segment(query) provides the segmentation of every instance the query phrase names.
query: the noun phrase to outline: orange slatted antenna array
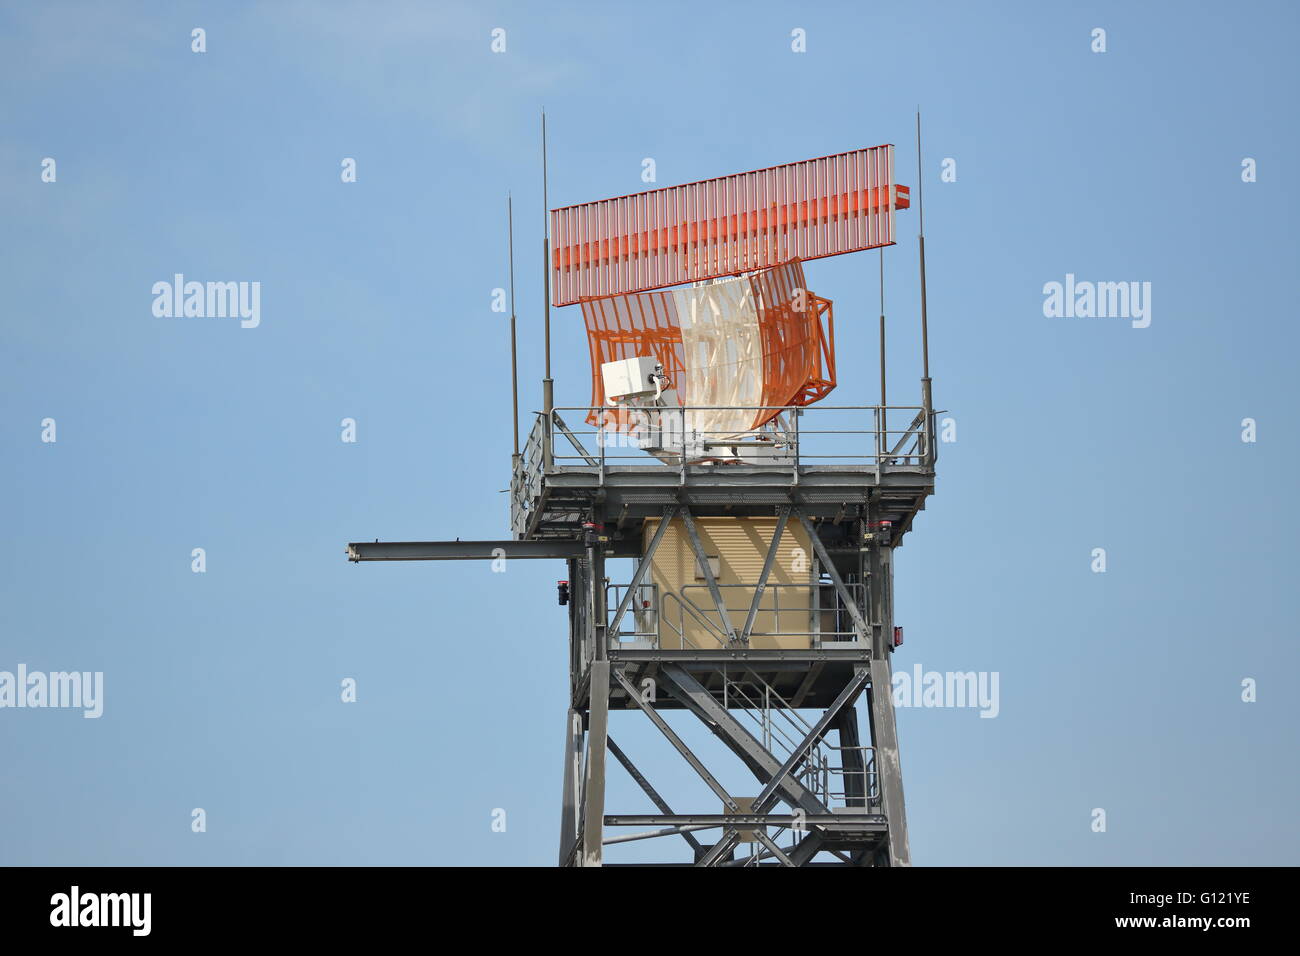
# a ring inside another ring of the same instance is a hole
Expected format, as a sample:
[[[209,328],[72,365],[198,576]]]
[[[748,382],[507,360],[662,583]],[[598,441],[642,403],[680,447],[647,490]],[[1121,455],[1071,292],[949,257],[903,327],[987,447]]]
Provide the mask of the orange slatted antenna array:
[[[784,266],[759,272],[750,277],[759,304],[760,326],[763,344],[764,390],[762,405],[767,406],[807,406],[825,397],[835,386],[834,342],[832,302],[806,290],[801,264],[797,261]],[[767,422],[773,415],[769,414],[753,427]]]
[[[585,298],[639,292],[758,270],[798,259],[807,260],[894,244],[893,211],[909,207],[909,189],[893,183],[893,146],[885,145],[693,183],[551,210],[551,262],[554,303],[558,306],[574,304]]]
[[[601,369],[605,363],[641,356],[655,356],[673,383],[685,381],[684,346],[672,293],[652,292],[642,294],[614,296],[587,300],[581,304],[587,331],[592,371],[592,409],[587,418],[588,423],[615,431],[628,432],[632,424],[631,412],[623,409],[606,411],[603,419],[596,410],[606,404]]]
[[[806,290],[802,266],[797,260],[748,276],[757,309],[763,361],[763,401],[772,410],[758,412],[751,427],[756,429],[774,418],[780,407],[808,405],[826,396],[835,386],[832,302]],[[678,401],[685,405],[699,404],[688,394],[682,329],[673,293],[667,290],[585,299],[581,304],[587,330],[592,368],[592,409],[587,422],[617,431],[629,431],[633,422],[632,413],[623,409],[606,411],[603,418],[594,410],[606,404],[600,367],[606,363],[639,356],[654,356],[677,387]]]

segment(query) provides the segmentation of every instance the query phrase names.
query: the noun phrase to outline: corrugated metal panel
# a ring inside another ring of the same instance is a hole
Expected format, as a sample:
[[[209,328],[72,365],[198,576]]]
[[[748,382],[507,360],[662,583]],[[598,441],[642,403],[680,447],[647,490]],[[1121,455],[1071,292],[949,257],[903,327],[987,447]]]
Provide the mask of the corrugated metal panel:
[[[794,520],[786,525],[754,626],[753,648],[809,649],[811,642],[808,636],[762,636],[784,632],[806,632],[812,629],[812,596],[811,583],[812,545],[803,527]],[[667,622],[682,626],[687,649],[715,649],[720,645],[716,632],[688,614],[683,615],[671,595],[691,601],[706,620],[717,626],[720,620],[704,581],[696,576],[697,563],[682,518],[673,519],[651,560],[650,580],[659,587],[662,648],[683,649],[676,632]],[[719,558],[718,580],[735,632],[743,630],[752,597],[775,529],[776,518],[729,518],[701,517],[695,519],[705,554]],[[658,525],[658,519],[645,520],[643,551]]]
[[[688,184],[551,210],[552,292],[556,306],[572,305],[586,298],[640,292],[762,269],[797,259],[811,259],[891,245],[894,241],[893,210],[909,207],[909,189],[893,183],[893,146],[885,145]]]

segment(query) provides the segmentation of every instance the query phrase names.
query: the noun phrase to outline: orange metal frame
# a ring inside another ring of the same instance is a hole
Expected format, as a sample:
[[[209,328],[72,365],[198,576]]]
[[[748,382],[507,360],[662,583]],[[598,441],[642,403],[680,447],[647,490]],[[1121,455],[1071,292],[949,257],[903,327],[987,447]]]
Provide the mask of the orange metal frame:
[[[825,397],[836,385],[832,302],[805,289],[802,265],[796,260],[749,276],[756,303],[763,350],[763,391],[761,404],[770,410],[758,412],[751,427],[757,429],[773,419],[783,407],[809,405]],[[601,414],[595,410],[605,404],[601,366],[608,362],[640,356],[654,356],[677,387],[678,403],[689,406],[695,399],[686,392],[684,343],[671,291],[650,292],[583,299],[581,304],[588,335],[592,377],[591,412],[586,421],[616,431],[627,431],[633,423],[633,412],[619,408]]]

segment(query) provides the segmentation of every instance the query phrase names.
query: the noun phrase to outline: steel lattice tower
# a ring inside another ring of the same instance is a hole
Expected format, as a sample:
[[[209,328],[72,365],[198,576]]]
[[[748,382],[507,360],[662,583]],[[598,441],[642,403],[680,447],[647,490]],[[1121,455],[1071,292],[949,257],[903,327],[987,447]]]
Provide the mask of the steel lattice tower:
[[[566,561],[570,672],[558,862],[562,865],[604,865],[607,846],[646,839],[678,844],[670,862],[691,865],[910,865],[908,838],[891,683],[891,657],[897,642],[893,603],[893,557],[934,488],[936,452],[924,312],[924,241],[922,236],[922,335],[926,366],[918,406],[885,405],[882,303],[880,405],[791,408],[781,456],[769,460],[692,458],[684,441],[676,458],[611,447],[600,408],[555,408],[548,355],[543,410],[512,460],[512,538],[500,541],[352,543],[350,560],[553,559]],[[875,147],[876,179],[853,172],[858,153],[829,157],[800,172],[813,194],[783,195],[776,190],[797,164],[744,175],[761,190],[720,180],[673,189],[713,191],[712,218],[674,233],[643,220],[670,189],[626,198],[635,212],[597,218],[557,209],[549,220],[547,324],[553,287],[557,306],[731,274],[782,260],[781,242],[812,257],[892,245],[893,211],[907,206],[907,190],[892,183],[892,147]],[[666,739],[701,783],[704,805],[674,808],[611,735],[611,713],[637,712]],[[672,711],[694,715],[754,777],[752,790],[734,793],[665,718]],[[606,775],[614,758],[658,812],[630,813],[606,806]],[[633,558],[630,580],[610,581],[606,561]],[[817,445],[826,435],[848,444],[849,454],[827,454]],[[810,247],[800,235],[825,228],[838,233]],[[595,220],[605,232],[602,247],[580,231]],[[608,273],[611,255],[627,259],[624,272]],[[749,195],[776,196],[778,201],[746,205]],[[767,259],[733,258],[759,247]],[[685,275],[681,263],[712,263]]]

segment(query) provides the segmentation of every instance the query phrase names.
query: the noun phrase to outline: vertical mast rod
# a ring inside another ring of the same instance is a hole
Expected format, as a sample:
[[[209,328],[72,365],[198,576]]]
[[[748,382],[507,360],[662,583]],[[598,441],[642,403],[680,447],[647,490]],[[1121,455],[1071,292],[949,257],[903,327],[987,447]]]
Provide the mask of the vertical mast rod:
[[[918,237],[919,251],[922,339],[923,371],[923,381],[928,383],[930,379],[928,347],[928,327],[924,226],[923,182],[922,165],[921,116],[919,108],[916,115],[918,177],[917,181],[919,233]]]
[[[508,193],[508,232],[510,303],[511,310],[510,323],[513,430],[513,456],[516,462],[520,455],[519,443],[518,373],[517,354],[517,322],[515,300],[515,279],[513,249],[513,227],[512,198]]]
[[[886,375],[886,338],[884,292],[884,271],[883,246],[880,250],[880,315],[879,330],[880,352],[880,404],[883,410],[887,404]]]
[[[928,347],[928,322],[924,222],[921,122],[919,107],[916,114],[917,150],[917,163],[918,215],[919,229],[918,238],[923,371],[922,386],[922,404],[925,417],[926,451],[926,460],[932,468],[936,458],[934,418]]]
[[[547,166],[546,119],[544,109],[542,115],[542,162],[544,219],[543,242],[544,336],[544,363],[543,396],[544,422],[542,459],[544,470],[549,470],[553,461],[553,428],[554,398],[551,368],[551,343],[550,320],[551,297],[550,282],[549,215]]]
[[[542,115],[542,171],[543,175],[544,237],[544,271],[543,275],[544,295],[544,334],[545,338],[544,353],[545,366],[544,389],[544,408],[548,415],[553,409],[553,385],[551,365],[550,298],[549,204],[548,195],[546,116],[543,110]]]

